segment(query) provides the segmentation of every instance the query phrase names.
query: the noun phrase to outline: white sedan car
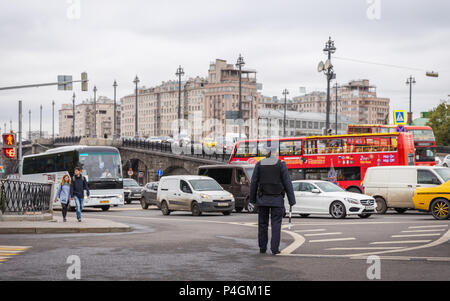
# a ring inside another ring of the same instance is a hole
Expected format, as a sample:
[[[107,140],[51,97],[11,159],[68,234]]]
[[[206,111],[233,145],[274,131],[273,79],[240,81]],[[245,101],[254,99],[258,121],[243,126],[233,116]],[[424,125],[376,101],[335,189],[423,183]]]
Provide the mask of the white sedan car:
[[[313,214],[325,214],[339,219],[344,218],[348,215],[357,215],[362,218],[368,218],[371,214],[376,213],[375,202],[374,198],[370,196],[362,194],[349,192],[330,182],[317,180],[301,180],[297,181],[293,181],[294,192],[297,204],[292,207],[292,213],[300,214],[303,218]],[[287,212],[289,205],[287,198],[285,198],[285,206]]]
[[[443,159],[440,165],[446,167],[450,167],[450,155],[446,155]]]

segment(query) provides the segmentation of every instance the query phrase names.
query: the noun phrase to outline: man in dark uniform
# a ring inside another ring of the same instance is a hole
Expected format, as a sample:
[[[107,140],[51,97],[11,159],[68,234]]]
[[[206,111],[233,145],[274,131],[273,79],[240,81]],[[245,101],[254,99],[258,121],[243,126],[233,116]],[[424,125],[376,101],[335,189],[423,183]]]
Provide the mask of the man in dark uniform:
[[[250,202],[256,204],[258,208],[258,237],[260,253],[266,253],[268,241],[268,235],[269,215],[270,213],[272,231],[271,244],[271,250],[273,255],[280,253],[279,246],[280,242],[282,218],[285,212],[284,203],[284,195],[287,194],[288,200],[291,207],[296,203],[292,184],[286,164],[278,159],[278,142],[267,141],[265,148],[268,152],[267,157],[256,164],[251,180],[250,195]]]

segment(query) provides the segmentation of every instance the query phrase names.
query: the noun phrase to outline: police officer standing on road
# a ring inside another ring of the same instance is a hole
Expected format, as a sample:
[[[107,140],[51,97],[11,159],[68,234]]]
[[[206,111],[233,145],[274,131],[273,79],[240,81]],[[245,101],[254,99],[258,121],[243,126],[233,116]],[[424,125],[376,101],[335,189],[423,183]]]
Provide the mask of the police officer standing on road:
[[[284,195],[287,194],[288,200],[291,207],[296,203],[292,184],[286,164],[278,159],[278,141],[267,141],[265,148],[268,152],[267,157],[256,164],[251,180],[250,195],[250,202],[256,204],[258,209],[258,237],[260,253],[266,253],[268,240],[269,213],[271,218],[272,237],[271,238],[271,250],[273,255],[280,253],[279,247],[280,241],[282,219],[285,213],[284,202]]]

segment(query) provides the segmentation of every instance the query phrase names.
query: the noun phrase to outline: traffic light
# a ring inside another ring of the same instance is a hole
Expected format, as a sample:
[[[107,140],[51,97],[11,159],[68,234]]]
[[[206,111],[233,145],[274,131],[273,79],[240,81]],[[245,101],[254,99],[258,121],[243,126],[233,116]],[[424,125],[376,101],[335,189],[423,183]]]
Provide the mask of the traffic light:
[[[16,157],[16,134],[14,133],[8,133],[2,135],[3,144],[2,149],[3,156],[8,159],[15,159]]]
[[[88,77],[87,72],[82,72],[81,75],[81,81],[82,79],[81,86],[81,90],[84,91],[88,91]]]

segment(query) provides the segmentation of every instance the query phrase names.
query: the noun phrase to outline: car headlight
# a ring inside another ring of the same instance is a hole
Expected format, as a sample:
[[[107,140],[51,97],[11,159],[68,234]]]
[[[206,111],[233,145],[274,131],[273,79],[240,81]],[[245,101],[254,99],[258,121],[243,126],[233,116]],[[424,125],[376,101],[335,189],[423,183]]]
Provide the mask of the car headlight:
[[[118,194],[117,196],[118,198],[122,198],[124,196],[122,194]]]
[[[361,203],[357,200],[352,198],[345,198],[346,201],[353,204],[357,204],[357,205]]]
[[[203,198],[210,199],[211,198],[210,195],[206,194],[202,194],[204,193],[200,194],[200,197]]]

